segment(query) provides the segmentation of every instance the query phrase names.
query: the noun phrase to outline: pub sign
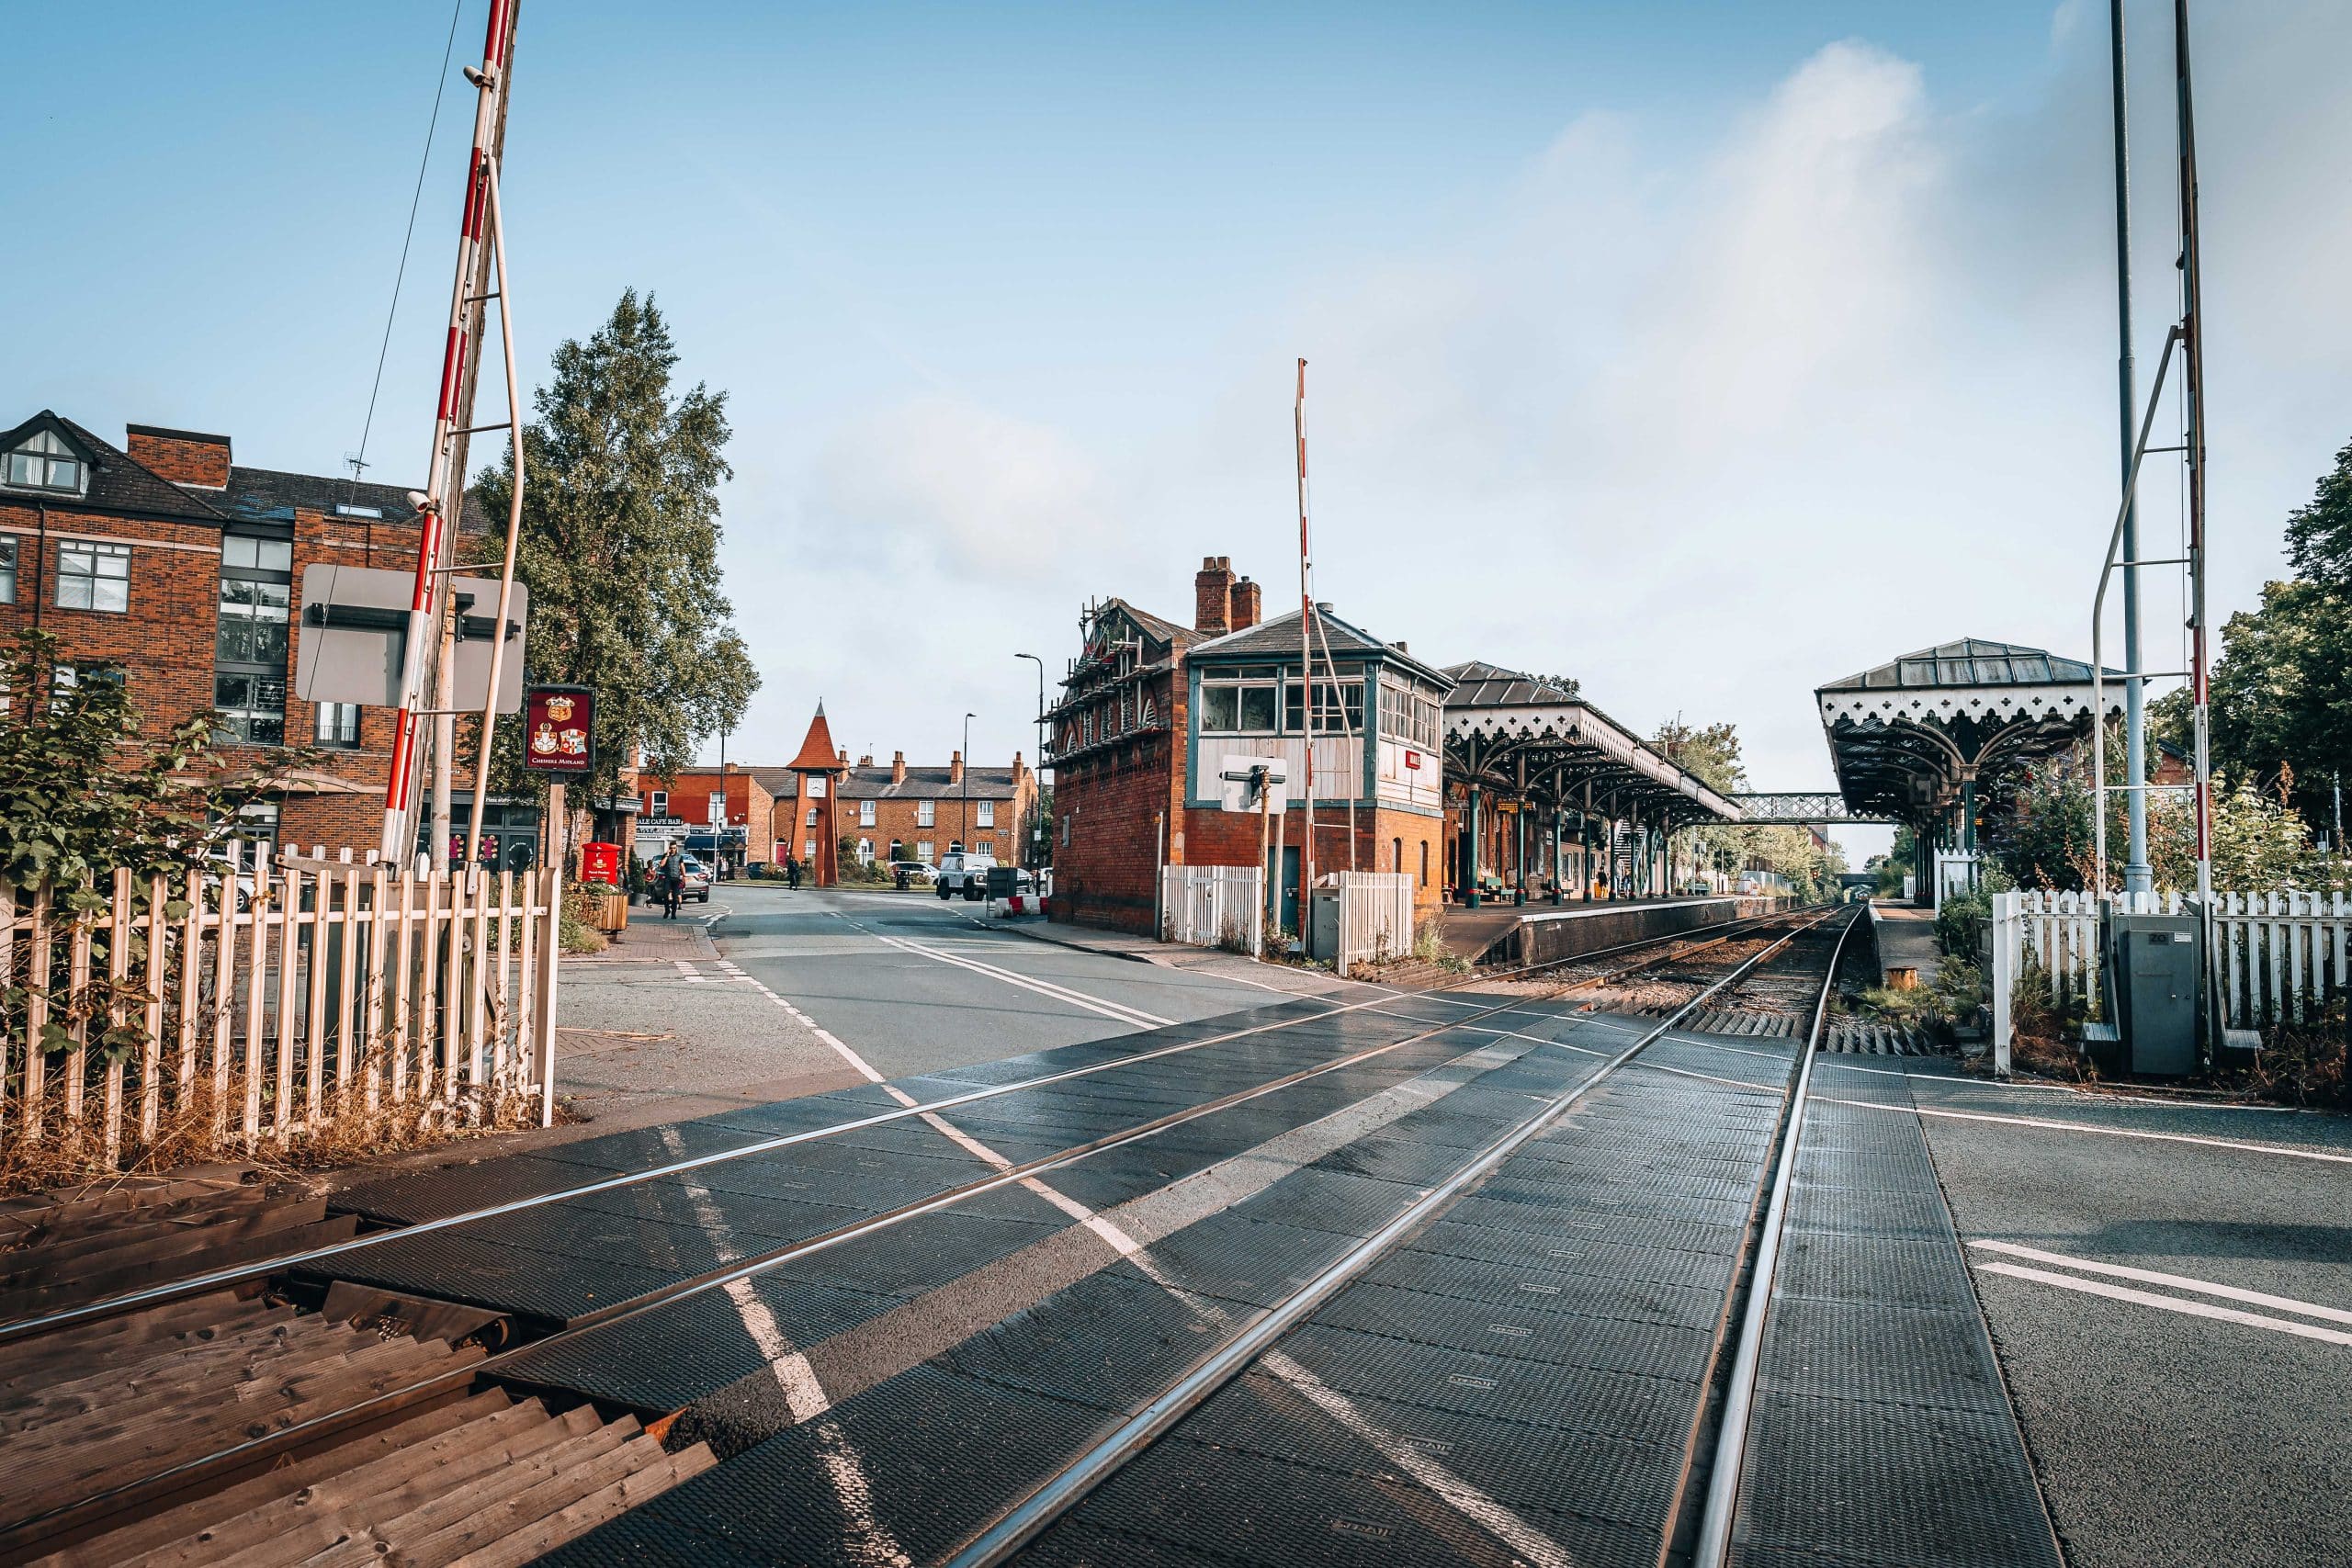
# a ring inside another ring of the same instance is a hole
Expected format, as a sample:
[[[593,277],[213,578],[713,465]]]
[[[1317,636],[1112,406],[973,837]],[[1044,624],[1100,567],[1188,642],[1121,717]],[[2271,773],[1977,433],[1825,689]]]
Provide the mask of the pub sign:
[[[524,706],[525,769],[560,776],[589,775],[592,766],[593,694],[588,688],[572,686],[534,686],[526,689]]]

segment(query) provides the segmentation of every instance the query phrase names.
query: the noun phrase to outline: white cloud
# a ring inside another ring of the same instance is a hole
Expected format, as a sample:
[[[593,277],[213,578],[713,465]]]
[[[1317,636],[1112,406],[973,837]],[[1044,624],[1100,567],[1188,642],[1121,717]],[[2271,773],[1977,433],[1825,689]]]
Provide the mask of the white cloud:
[[[929,580],[1001,583],[1034,576],[1090,532],[1104,532],[1114,513],[1096,468],[1072,439],[1059,431],[947,396],[927,395],[855,419],[836,433],[816,457],[803,549],[821,562],[854,570],[876,567]]]

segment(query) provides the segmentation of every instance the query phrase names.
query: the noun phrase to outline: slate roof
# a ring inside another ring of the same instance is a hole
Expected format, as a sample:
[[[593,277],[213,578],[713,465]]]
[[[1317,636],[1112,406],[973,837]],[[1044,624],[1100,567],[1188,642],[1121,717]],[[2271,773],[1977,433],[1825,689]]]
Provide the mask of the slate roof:
[[[227,490],[216,495],[213,504],[239,520],[291,522],[297,508],[336,517],[338,506],[371,508],[382,513],[379,519],[360,517],[356,521],[413,526],[417,515],[401,486],[237,466],[232,466]],[[469,491],[463,502],[462,532],[478,534],[489,531],[490,519]]]
[[[1143,610],[1129,602],[1114,596],[1102,602],[1104,607],[1116,606],[1136,620],[1157,638],[1175,643],[1184,642],[1194,635],[1192,628]]]
[[[2058,656],[2042,649],[1970,637],[1908,654],[1888,663],[1823,685],[1818,691],[1950,688],[1973,686],[2088,684],[2093,677],[2088,663]]]
[[[948,766],[909,766],[905,781],[893,784],[889,766],[853,768],[837,787],[837,794],[843,799],[917,799],[955,800],[964,798],[964,784],[951,780]],[[974,767],[967,770],[972,800],[1012,800],[1017,794],[1012,768]]]
[[[1574,682],[1509,670],[1487,661],[1472,660],[1446,667],[1443,672],[1455,682],[1446,705],[1462,707],[1557,705],[1582,702],[1578,686]]]
[[[386,524],[413,526],[416,516],[404,487],[232,465],[227,487],[220,491],[179,486],[155,473],[120,448],[72,420],[46,410],[0,437],[0,450],[8,449],[43,425],[52,425],[88,456],[92,476],[85,496],[71,499],[51,491],[14,490],[0,482],[0,494],[28,497],[99,510],[163,516],[219,525],[227,521],[291,523],[297,507],[334,516],[338,504],[375,508]],[[491,520],[469,493],[464,500],[461,532],[487,532]],[[210,440],[222,438],[139,424],[130,428],[145,433]]]
[[[53,491],[14,489],[0,481],[0,494],[64,505],[220,524],[225,516],[198,495],[166,480],[91,431],[51,411],[45,410],[0,437],[0,450],[11,449],[42,427],[53,428],[88,457],[91,471],[86,494],[74,498]]]
[[[1235,657],[1296,658],[1301,650],[1300,612],[1291,610],[1242,630],[1193,643],[1187,657],[1193,660]],[[1318,605],[1318,627],[1313,654],[1318,661],[1327,649],[1334,660],[1342,655],[1374,655],[1404,665],[1440,687],[1450,686],[1452,677]]]

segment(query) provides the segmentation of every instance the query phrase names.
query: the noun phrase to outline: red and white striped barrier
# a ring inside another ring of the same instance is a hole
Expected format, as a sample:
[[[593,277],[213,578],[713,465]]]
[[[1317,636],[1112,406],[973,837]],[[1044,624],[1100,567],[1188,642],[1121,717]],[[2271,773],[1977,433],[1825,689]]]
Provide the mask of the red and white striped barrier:
[[[996,913],[1001,916],[1045,916],[1048,912],[1046,897],[1032,893],[1011,895],[994,901]]]

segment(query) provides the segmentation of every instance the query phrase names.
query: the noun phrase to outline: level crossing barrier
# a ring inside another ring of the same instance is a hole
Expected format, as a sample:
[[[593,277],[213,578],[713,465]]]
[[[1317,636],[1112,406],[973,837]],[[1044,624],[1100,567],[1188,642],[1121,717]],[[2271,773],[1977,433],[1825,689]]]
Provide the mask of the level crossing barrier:
[[[2352,897],[2342,892],[2216,893],[2210,963],[2219,980],[2224,1027],[2253,1029],[2320,1021],[2331,998],[2347,987],[2347,947],[2352,945]],[[2098,902],[2088,893],[2004,892],[1993,896],[1990,985],[1996,1069],[2007,1071],[2013,1037],[2012,990],[2029,963],[2048,975],[2055,1002],[2097,1006],[2100,964]],[[2193,914],[2195,899],[2178,893],[2111,895],[2118,913]]]
[[[294,861],[256,875],[202,871],[138,881],[120,869],[107,889],[0,886],[0,968],[8,987],[0,1012],[0,1160],[42,1153],[93,1171],[133,1167],[164,1145],[195,1158],[235,1145],[249,1153],[389,1113],[447,1125],[551,1122],[561,882],[554,869],[397,875],[382,865]]]

